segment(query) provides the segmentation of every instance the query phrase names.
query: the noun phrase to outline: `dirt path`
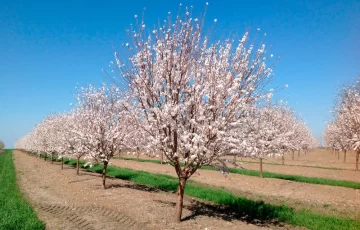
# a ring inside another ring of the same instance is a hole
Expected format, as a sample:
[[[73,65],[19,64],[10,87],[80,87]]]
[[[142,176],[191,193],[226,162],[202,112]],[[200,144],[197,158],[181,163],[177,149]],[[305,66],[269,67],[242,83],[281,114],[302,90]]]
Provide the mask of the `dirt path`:
[[[312,177],[316,177],[332,179],[337,180],[346,180],[360,182],[360,173],[353,170],[333,170],[317,168],[305,167],[295,166],[279,165],[263,164],[263,170],[265,171],[278,173],[283,174],[299,175],[303,176]],[[247,169],[255,170],[259,171],[259,163],[250,163],[244,162],[241,166]]]
[[[173,224],[175,194],[167,193],[151,188],[116,179],[107,179],[108,190],[101,189],[101,179],[99,175],[82,171],[80,176],[76,176],[75,170],[66,164],[63,171],[58,163],[51,164],[22,152],[14,150],[14,160],[18,177],[18,182],[22,191],[38,213],[40,218],[47,223],[47,229],[155,229],[243,229],[247,230],[264,229],[293,229],[293,227],[285,226],[276,226],[266,223],[247,223],[236,219],[232,219],[225,213],[218,211],[216,207],[185,197],[185,206],[183,214],[184,220],[181,224]]]
[[[336,156],[330,151],[325,149],[314,149],[305,154],[302,151],[299,157],[296,152],[294,156],[294,160],[292,160],[292,154],[290,153],[285,155],[285,164],[297,165],[310,166],[316,166],[332,168],[339,168],[349,170],[355,170],[355,157],[356,155],[354,151],[348,151],[347,154],[345,163],[343,163],[343,152],[340,152],[340,159]],[[281,165],[281,158],[269,158],[267,162],[275,162]],[[305,170],[307,169],[309,168],[305,168]]]
[[[198,174],[193,175],[191,179],[195,181],[212,185],[226,188],[234,193],[245,194],[255,194],[259,197],[270,198],[273,200],[278,200],[278,203],[286,203],[293,207],[300,207],[313,208],[314,210],[332,213],[335,211],[346,214],[352,214],[360,210],[360,190],[332,186],[301,183],[277,179],[252,177],[236,174],[230,174],[227,179],[220,173],[216,171],[204,170],[199,170]],[[112,159],[110,162],[114,165],[133,169],[165,174],[176,176],[175,170],[169,165],[163,165],[151,163]]]

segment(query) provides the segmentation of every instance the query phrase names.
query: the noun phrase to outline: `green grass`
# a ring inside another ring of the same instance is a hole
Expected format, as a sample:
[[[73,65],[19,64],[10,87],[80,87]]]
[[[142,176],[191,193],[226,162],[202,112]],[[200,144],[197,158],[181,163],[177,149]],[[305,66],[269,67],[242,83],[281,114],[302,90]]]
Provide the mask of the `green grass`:
[[[16,174],[14,165],[12,159],[12,150],[6,150],[3,154],[0,155],[0,229],[12,229],[16,230],[21,229],[45,229],[45,224],[39,220],[36,214],[27,201],[23,197],[16,183]]]
[[[352,181],[342,180],[336,180],[324,178],[312,177],[308,177],[296,175],[281,174],[277,173],[269,172],[263,172],[263,177],[266,178],[273,178],[286,180],[304,183],[315,184],[328,185],[333,186],[344,187],[349,188],[360,189],[360,183]],[[229,168],[229,171],[232,173],[244,175],[251,176],[259,177],[260,175],[259,171],[243,169]],[[145,162],[161,164],[160,160],[139,159],[139,162]],[[210,170],[216,170],[214,167],[210,166],[202,166],[201,169]],[[121,158],[119,159],[137,161],[137,159],[133,158]]]
[[[332,167],[313,166],[305,165],[286,164],[283,165],[279,163],[271,162],[263,162],[263,164],[275,165],[288,166],[295,166],[300,167],[315,168],[331,170],[350,170],[348,169]],[[259,164],[259,162],[247,161],[242,160],[238,160],[238,162],[251,163],[255,164]]]
[[[208,201],[220,205],[226,209],[221,212],[228,213],[235,213],[235,218],[244,218],[248,221],[259,220],[266,222],[284,222],[296,226],[300,226],[316,230],[356,230],[360,229],[360,222],[350,218],[345,218],[320,214],[305,210],[297,211],[285,205],[278,205],[268,204],[262,201],[256,201],[240,196],[236,196],[226,190],[219,188],[210,188],[202,186],[195,182],[189,181],[186,186],[185,191],[186,195]],[[141,184],[169,192],[176,192],[178,183],[178,179],[172,176],[161,174],[156,174],[147,172],[112,166],[108,166],[107,175],[124,180],[132,181],[137,184]],[[102,173],[103,168],[103,164],[98,164],[91,167],[88,166],[84,167],[85,162],[81,160],[80,165],[88,171],[98,173]],[[76,159],[65,159],[64,163],[72,166],[76,165]],[[219,210],[216,206],[212,206],[211,214]],[[201,209],[204,210],[206,206]]]

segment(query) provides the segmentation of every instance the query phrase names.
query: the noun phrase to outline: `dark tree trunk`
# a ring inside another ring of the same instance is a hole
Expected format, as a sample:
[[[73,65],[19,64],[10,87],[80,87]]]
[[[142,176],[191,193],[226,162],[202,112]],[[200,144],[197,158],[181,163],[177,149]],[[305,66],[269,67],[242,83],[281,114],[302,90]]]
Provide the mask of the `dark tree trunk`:
[[[44,154],[44,161],[46,161],[47,155],[48,154]]]
[[[183,205],[183,201],[184,191],[186,183],[186,178],[179,178],[179,182],[177,191],[177,195],[176,212],[176,222],[181,222],[182,212]]]
[[[344,156],[343,163],[347,162],[346,161],[346,154],[347,150],[344,150]]]
[[[358,171],[359,155],[360,153],[358,150],[356,153],[356,171]]]
[[[63,169],[63,167],[64,161],[62,156],[61,161],[61,169]]]
[[[78,157],[77,160],[77,175],[79,175],[80,163],[79,165],[80,157]]]
[[[51,164],[53,164],[54,160],[54,153],[51,153]]]
[[[298,150],[298,157],[300,157],[300,150]]]
[[[338,160],[340,160],[340,151],[338,151]]]
[[[260,177],[263,178],[263,169],[262,158],[260,158]]]
[[[105,188],[106,174],[108,163],[106,160],[104,163],[104,166],[102,174],[102,186],[104,190]]]
[[[161,164],[163,164],[163,159],[164,153],[162,151],[161,156]]]
[[[292,150],[292,160],[294,160],[294,150]]]
[[[234,160],[235,164],[236,162],[237,158],[236,160],[236,155],[234,155]]]
[[[282,157],[282,165],[284,165],[284,160],[285,162],[284,156],[283,154]]]

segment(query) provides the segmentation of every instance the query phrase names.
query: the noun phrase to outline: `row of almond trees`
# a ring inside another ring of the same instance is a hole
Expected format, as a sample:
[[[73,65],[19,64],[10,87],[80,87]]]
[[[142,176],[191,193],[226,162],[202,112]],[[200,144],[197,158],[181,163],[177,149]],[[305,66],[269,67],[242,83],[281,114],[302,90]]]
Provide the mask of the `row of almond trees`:
[[[204,21],[202,17],[193,17],[191,12],[186,7],[173,22],[171,14],[163,24],[151,31],[147,30],[145,23],[136,16],[136,27],[129,30],[133,43],[124,45],[124,51],[115,53],[114,62],[109,62],[113,69],[108,76],[116,75],[113,86],[97,88],[93,86],[79,89],[76,105],[67,113],[49,116],[35,127],[30,133],[17,142],[16,148],[53,155],[83,158],[90,162],[100,162],[104,164],[103,177],[103,187],[105,187],[107,165],[116,152],[123,149],[140,152],[152,156],[161,153],[167,162],[173,165],[179,179],[176,210],[176,220],[181,222],[184,189],[187,181],[202,165],[213,165],[220,168],[223,173],[228,173],[227,163],[237,164],[225,156],[255,157],[261,159],[272,155],[283,156],[288,152],[315,147],[316,143],[305,123],[300,120],[289,107],[282,103],[274,104],[271,101],[273,90],[265,88],[272,76],[272,69],[265,64],[273,56],[266,53],[265,44],[259,43],[255,49],[256,41],[250,41],[248,32],[239,40],[228,39],[221,41],[216,41],[203,32]]]
[[[333,112],[334,118],[331,122],[329,122],[323,136],[325,146],[331,148],[335,153],[339,154],[339,150],[344,152],[344,157],[343,161],[346,162],[346,155],[347,151],[352,150],[356,151],[356,171],[358,171],[358,167],[360,151],[360,75],[355,81],[347,86],[343,87],[340,91],[338,100],[336,103],[335,108]]]

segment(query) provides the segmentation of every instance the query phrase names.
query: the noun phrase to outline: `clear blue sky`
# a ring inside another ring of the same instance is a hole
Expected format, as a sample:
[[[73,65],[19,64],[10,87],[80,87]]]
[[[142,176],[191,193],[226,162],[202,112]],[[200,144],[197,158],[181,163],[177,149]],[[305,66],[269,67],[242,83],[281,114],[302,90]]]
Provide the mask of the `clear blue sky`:
[[[119,47],[127,38],[125,30],[133,22],[135,14],[141,15],[146,6],[145,19],[148,26],[156,24],[158,19],[165,20],[168,10],[176,14],[180,1],[80,1],[73,0],[53,1],[16,1],[0,0],[0,140],[4,141],[7,147],[12,147],[16,140],[30,131],[33,126],[48,114],[69,109],[69,103],[73,101],[74,89],[77,83],[84,86],[88,83],[98,84],[106,80],[101,71],[113,58],[114,47]],[[247,28],[253,28],[253,34],[258,28],[267,33],[266,44],[272,47],[271,52],[282,57],[277,65],[273,84],[281,86],[288,84],[289,88],[283,91],[277,96],[284,98],[307,122],[314,134],[320,138],[337,92],[340,85],[354,79],[360,72],[360,1],[349,1],[324,0],[320,1],[297,1],[293,0],[283,1],[244,1],[214,0],[210,2],[206,19],[209,25],[217,17],[216,33],[218,37],[224,37],[229,34],[239,33],[240,37]],[[203,11],[206,1],[181,1],[183,5],[194,5],[195,12]]]

